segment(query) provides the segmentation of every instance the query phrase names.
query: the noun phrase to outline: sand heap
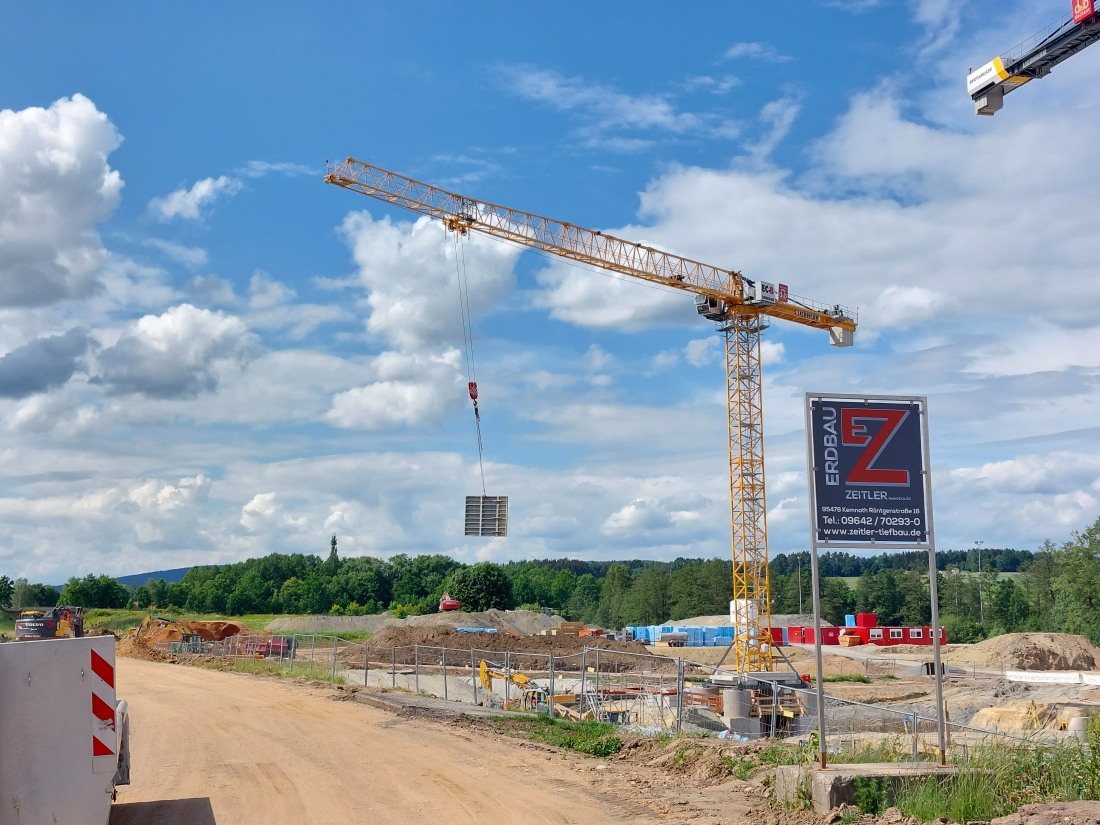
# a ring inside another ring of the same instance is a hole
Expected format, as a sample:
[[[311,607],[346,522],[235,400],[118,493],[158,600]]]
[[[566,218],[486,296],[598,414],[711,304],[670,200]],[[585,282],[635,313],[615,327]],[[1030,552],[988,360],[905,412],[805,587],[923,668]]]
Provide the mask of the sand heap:
[[[1002,667],[1008,669],[1031,670],[1094,670],[1100,662],[1100,649],[1094,645],[1084,636],[1079,635],[1048,633],[1013,633],[995,637],[953,653],[948,657],[950,661],[973,663],[980,667]]]
[[[255,632],[240,623],[220,621],[185,621],[175,622],[150,615],[145,618],[134,634],[137,641],[149,647],[161,642],[181,641],[184,634],[192,634],[200,636],[204,641],[223,641],[226,637],[242,634],[255,636]]]

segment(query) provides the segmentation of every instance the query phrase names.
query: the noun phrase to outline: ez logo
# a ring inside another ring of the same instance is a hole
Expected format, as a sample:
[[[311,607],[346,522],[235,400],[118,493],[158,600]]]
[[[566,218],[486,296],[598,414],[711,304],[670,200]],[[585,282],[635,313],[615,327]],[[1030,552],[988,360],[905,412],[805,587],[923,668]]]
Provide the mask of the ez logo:
[[[863,452],[856,461],[846,480],[846,484],[893,486],[908,486],[910,482],[909,470],[887,469],[874,466],[900,427],[909,415],[909,411],[900,409],[841,408],[841,445],[847,447],[864,447]],[[872,435],[867,427],[870,422],[880,422],[878,430]]]

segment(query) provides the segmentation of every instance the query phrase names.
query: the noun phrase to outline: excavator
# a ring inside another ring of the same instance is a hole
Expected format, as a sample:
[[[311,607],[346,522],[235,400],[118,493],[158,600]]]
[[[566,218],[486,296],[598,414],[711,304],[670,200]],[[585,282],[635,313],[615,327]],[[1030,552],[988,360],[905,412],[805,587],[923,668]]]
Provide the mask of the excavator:
[[[535,685],[531,679],[522,673],[512,673],[508,674],[492,669],[486,661],[482,660],[479,667],[480,684],[486,692],[492,692],[494,678],[510,682],[522,690],[523,694],[523,709],[528,710],[537,710],[540,703],[544,705],[548,697],[547,691]]]
[[[72,637],[81,638],[84,634],[84,623],[83,608],[74,606],[43,607],[23,608],[18,611],[15,622],[15,641]]]

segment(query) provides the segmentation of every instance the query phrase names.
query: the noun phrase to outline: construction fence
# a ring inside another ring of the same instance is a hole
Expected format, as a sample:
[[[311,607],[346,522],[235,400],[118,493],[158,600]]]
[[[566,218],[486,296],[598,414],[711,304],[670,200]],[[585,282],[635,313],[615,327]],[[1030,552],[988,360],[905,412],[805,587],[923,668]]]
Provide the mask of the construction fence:
[[[737,674],[718,666],[665,656],[614,651],[594,646],[570,655],[416,645],[395,647],[377,646],[326,635],[286,635],[282,636],[232,636],[221,642],[204,643],[201,650],[183,651],[176,642],[174,652],[192,652],[232,659],[262,659],[294,673],[356,685],[394,689],[464,704],[557,715],[577,720],[593,719],[640,732],[708,734],[739,739],[792,738],[807,746],[819,726],[814,690],[799,680],[784,685],[750,677],[739,689],[745,696],[744,710],[738,712],[747,725],[730,724],[729,689],[739,684]],[[828,748],[832,753],[864,752],[870,749],[911,752],[914,760],[934,759],[938,742],[934,705],[916,703],[906,708],[886,707],[826,696],[825,732]],[[948,745],[964,758],[969,750],[982,744],[1038,741],[1039,737],[1060,738],[1057,731],[1041,731],[1026,737],[949,722]]]

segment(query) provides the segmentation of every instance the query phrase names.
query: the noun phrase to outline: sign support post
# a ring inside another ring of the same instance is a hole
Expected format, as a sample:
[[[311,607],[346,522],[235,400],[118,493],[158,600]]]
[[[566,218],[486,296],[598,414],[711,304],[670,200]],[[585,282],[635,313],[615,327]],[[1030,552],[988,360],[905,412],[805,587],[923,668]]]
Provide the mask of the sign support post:
[[[929,560],[932,636],[940,765],[946,764],[946,734],[942,693],[941,632],[939,621],[937,572],[933,528],[927,398],[920,396],[876,396],[806,393],[805,402],[811,537],[811,564],[814,620],[819,752],[819,767],[826,768],[827,760],[821,619],[819,548],[889,549],[928,550]]]

